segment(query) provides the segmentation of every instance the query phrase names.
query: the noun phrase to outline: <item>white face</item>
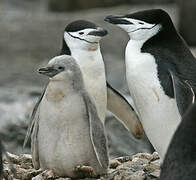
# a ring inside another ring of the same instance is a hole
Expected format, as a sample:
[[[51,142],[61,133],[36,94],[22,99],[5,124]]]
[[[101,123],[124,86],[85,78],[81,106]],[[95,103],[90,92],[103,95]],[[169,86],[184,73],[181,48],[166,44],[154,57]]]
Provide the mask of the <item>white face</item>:
[[[102,38],[102,36],[94,35],[91,34],[91,32],[102,30],[98,28],[96,29],[87,28],[89,29],[85,29],[75,32],[64,32],[64,39],[70,48],[76,48],[76,47],[80,49],[87,49],[92,48],[92,50],[96,50],[98,48],[99,42]]]
[[[158,33],[160,31],[161,27],[161,25],[159,24],[151,24],[140,20],[129,18],[122,18],[122,20],[125,20],[130,22],[130,24],[118,24],[116,25],[120,27],[128,33],[131,39],[136,40],[140,40],[145,41],[147,40]]]

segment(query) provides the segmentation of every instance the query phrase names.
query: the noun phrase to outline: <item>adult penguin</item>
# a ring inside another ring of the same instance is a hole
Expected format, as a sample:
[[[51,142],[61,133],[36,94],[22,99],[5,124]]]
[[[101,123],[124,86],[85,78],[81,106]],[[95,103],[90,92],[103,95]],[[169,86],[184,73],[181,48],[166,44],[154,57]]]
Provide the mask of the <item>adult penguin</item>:
[[[163,159],[172,136],[181,120],[181,118],[189,105],[195,103],[196,79],[196,61],[185,42],[176,30],[168,13],[160,9],[151,9],[121,16],[107,16],[105,20],[122,28],[128,33],[130,39],[127,45],[125,57],[126,61],[126,75],[129,89],[133,99],[139,118],[150,141]]]

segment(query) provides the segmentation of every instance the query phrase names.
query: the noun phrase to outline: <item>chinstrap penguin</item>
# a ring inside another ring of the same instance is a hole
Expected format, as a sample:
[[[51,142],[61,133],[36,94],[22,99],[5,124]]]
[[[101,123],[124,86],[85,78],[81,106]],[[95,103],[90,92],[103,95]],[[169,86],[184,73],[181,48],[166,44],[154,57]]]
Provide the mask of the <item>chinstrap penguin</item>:
[[[100,41],[103,37],[107,35],[107,30],[104,29],[91,22],[83,20],[79,20],[72,22],[66,26],[63,35],[63,39],[62,48],[60,54],[63,55],[63,54],[70,55],[76,60],[81,69],[85,84],[88,91],[91,95],[94,100],[97,107],[98,114],[103,123],[105,120],[105,115],[107,109],[113,113],[125,126],[129,130],[130,130],[135,137],[138,138],[142,137],[143,129],[139,120],[131,105],[128,102],[120,93],[109,85],[109,83],[106,83],[105,68],[103,58],[100,49]],[[34,109],[32,114],[35,114],[43,97],[45,92],[43,92]]]
[[[169,15],[164,11],[160,9],[153,9],[120,16],[107,16],[104,20],[120,27],[128,33],[130,39],[127,45],[125,55],[126,71],[126,75],[129,89],[133,99],[138,114],[147,136],[154,147],[163,159],[172,136],[181,120],[181,117],[187,109],[188,105],[195,103],[196,77],[196,61],[183,39],[176,30]]]
[[[160,180],[195,180],[196,174],[196,139],[195,141],[196,133],[196,105],[192,105],[188,110],[183,117],[182,121],[176,131],[172,139],[165,157],[163,164],[161,168],[161,173]]]
[[[50,77],[50,81],[45,90],[44,94],[37,110],[34,115],[33,120],[28,132],[28,137],[32,132],[31,139],[31,144],[33,163],[35,169],[52,169],[57,176],[81,177],[81,174],[75,169],[79,166],[92,167],[94,177],[95,176],[107,173],[108,161],[107,142],[106,140],[104,126],[98,115],[94,102],[87,91],[84,83],[82,74],[76,61],[70,56],[66,55],[62,55],[52,58],[46,67],[38,69],[40,73]]]
[[[98,111],[98,113],[103,123],[105,119],[105,114],[107,109],[111,112],[132,132],[135,137],[139,138],[143,134],[143,130],[141,124],[136,115],[132,107],[125,98],[106,81],[104,61],[101,53],[100,46],[100,40],[109,33],[104,29],[89,21],[81,20],[77,20],[67,25],[64,31],[63,44],[61,54],[66,54],[71,55],[75,58],[81,69],[82,73],[84,77],[84,81],[90,94],[91,94],[95,101]]]

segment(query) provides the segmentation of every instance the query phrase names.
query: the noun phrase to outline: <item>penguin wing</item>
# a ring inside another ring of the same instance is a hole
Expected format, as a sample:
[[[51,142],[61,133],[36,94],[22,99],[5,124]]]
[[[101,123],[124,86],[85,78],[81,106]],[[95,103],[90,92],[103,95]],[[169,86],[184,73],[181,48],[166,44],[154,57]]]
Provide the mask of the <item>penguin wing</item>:
[[[176,99],[177,106],[182,117],[190,105],[195,103],[195,94],[193,89],[188,81],[189,80],[180,80],[179,77],[174,74],[175,73],[170,72],[170,73],[172,80],[174,92],[175,99]]]
[[[39,113],[37,113],[36,116],[37,116],[36,118],[37,120],[35,121],[31,136],[31,145],[32,159],[33,165],[35,169],[39,169],[40,168],[39,159],[38,143],[38,139],[37,135],[38,137],[39,123]]]
[[[107,82],[107,109],[114,114],[115,117],[122,123],[123,123],[126,128],[137,138],[141,138],[143,134],[143,128],[139,119],[138,118],[138,117],[132,106],[127,100],[120,92],[115,89]]]
[[[39,108],[39,106],[42,100],[46,90],[47,86],[47,84],[43,91],[40,97],[35,105],[33,109],[33,112],[32,112],[30,120],[27,131],[23,145],[23,149],[25,147],[32,133],[35,123],[37,118],[36,117],[37,112]]]
[[[109,162],[108,157],[107,142],[106,138],[105,129],[103,124],[98,116],[97,110],[93,100],[91,98],[87,93],[85,93],[84,98],[84,100],[87,112],[89,123],[90,131],[90,135],[94,150],[97,157],[97,159],[101,167],[102,167],[107,170]]]

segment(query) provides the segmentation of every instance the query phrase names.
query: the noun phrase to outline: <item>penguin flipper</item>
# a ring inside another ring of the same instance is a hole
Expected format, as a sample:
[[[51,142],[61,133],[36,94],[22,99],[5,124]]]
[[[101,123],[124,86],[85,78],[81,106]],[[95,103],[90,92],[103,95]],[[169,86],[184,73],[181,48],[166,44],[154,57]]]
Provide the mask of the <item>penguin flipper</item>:
[[[141,123],[136,113],[131,105],[123,95],[115,89],[107,82],[107,109],[114,114],[115,118],[116,116],[117,118],[136,138],[141,138],[143,134],[143,128]]]
[[[195,103],[195,93],[193,89],[188,81],[189,80],[180,80],[179,77],[174,74],[175,73],[170,72],[170,73],[172,80],[174,90],[174,94],[176,101],[178,109],[182,117],[190,105]]]
[[[27,131],[23,145],[23,147],[24,149],[32,133],[36,119],[35,117],[37,113],[39,106],[42,100],[46,90],[47,86],[48,85],[46,85],[42,93],[34,107],[32,112],[30,120]]]
[[[88,117],[90,130],[90,135],[94,150],[97,157],[97,159],[101,167],[106,170],[108,168],[109,162],[108,153],[106,136],[105,131],[104,125],[103,124],[98,116],[97,110],[93,100],[92,99],[87,93],[85,93],[84,98],[85,105],[87,110]]]
[[[33,165],[36,170],[40,168],[39,158],[38,143],[38,139],[37,135],[38,137],[39,123],[39,116],[37,113],[37,122],[36,120],[34,126],[33,131],[31,137],[31,145],[32,159]]]

